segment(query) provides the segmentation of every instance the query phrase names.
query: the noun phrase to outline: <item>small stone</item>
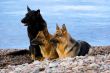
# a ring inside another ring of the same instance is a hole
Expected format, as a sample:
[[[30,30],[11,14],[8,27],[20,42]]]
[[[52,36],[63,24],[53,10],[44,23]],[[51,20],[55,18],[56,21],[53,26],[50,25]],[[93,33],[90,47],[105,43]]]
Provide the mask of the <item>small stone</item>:
[[[42,62],[38,61],[35,61],[31,64],[40,64]]]
[[[56,61],[55,63],[53,62],[49,64],[49,68],[57,67],[58,63]]]
[[[88,68],[89,69],[98,69],[100,66],[97,64],[93,63],[89,65]]]

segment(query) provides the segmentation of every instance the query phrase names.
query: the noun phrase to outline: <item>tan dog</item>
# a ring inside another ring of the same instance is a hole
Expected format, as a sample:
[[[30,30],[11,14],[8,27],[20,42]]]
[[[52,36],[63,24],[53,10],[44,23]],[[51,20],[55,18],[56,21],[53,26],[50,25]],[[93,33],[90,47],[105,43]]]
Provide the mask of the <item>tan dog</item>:
[[[47,31],[46,29],[43,33],[43,31],[40,31],[34,40],[32,41],[33,45],[36,44],[34,45],[38,44],[40,46],[41,54],[42,54],[44,58],[50,59],[54,59],[58,58],[58,55],[56,51],[56,46],[51,42],[50,41],[50,37],[53,35],[50,35]],[[44,34],[45,32],[45,36]]]
[[[89,45],[89,44],[83,41],[81,41],[81,43],[72,38],[69,34],[66,28],[65,24],[63,24],[62,26],[62,30],[57,24],[56,28],[56,32],[52,39],[51,38],[51,42],[52,42],[57,45],[57,46],[56,50],[60,58],[69,57],[73,57],[79,55],[84,55],[88,53]],[[82,45],[80,44],[83,44],[84,48],[80,46]],[[81,48],[84,49],[84,51],[82,50],[81,49]],[[86,48],[88,50],[85,50]]]

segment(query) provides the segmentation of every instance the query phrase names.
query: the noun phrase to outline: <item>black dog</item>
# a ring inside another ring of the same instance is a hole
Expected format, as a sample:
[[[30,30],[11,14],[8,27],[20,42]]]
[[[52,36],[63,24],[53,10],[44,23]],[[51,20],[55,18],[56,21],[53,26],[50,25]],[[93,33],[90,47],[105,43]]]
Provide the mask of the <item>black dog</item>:
[[[40,9],[36,10],[37,11],[33,10],[32,10],[27,6],[28,13],[25,15],[25,17],[20,21],[26,25],[24,26],[28,26],[27,27],[28,36],[30,40],[30,46],[29,47],[32,59],[35,60],[35,58],[40,57],[42,57],[42,54],[41,54],[39,45],[32,45],[31,41],[35,38],[39,31],[43,31],[46,27],[47,29],[47,25],[44,19],[43,19],[41,14],[40,13]]]

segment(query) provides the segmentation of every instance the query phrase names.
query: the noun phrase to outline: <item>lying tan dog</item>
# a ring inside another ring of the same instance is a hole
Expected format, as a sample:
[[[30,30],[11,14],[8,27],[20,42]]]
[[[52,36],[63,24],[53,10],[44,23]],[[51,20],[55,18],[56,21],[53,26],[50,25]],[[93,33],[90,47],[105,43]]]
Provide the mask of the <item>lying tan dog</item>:
[[[52,39],[51,38],[51,42],[52,42],[57,45],[57,46],[56,50],[59,56],[59,58],[69,57],[73,57],[82,55],[83,56],[87,54],[89,50],[90,46],[89,44],[84,41],[77,41],[71,37],[66,28],[65,24],[63,24],[61,29],[57,24],[56,28],[56,32]]]
[[[58,58],[58,55],[56,51],[56,46],[51,42],[50,41],[50,37],[53,36],[48,33],[46,32],[48,31],[42,32],[44,31],[40,31],[34,40],[32,40],[33,45],[36,44],[34,45],[38,44],[40,46],[41,54],[42,54],[44,58],[50,59],[54,59]]]

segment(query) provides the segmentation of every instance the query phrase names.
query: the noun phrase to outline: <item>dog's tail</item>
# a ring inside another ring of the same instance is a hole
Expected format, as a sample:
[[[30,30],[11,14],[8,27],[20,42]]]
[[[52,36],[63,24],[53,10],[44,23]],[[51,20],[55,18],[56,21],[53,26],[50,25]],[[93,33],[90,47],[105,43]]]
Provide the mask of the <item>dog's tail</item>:
[[[6,55],[15,55],[13,56],[21,55],[30,54],[29,50],[25,49],[21,50],[19,50],[7,53]]]

